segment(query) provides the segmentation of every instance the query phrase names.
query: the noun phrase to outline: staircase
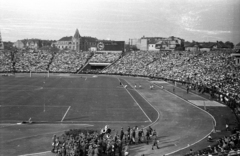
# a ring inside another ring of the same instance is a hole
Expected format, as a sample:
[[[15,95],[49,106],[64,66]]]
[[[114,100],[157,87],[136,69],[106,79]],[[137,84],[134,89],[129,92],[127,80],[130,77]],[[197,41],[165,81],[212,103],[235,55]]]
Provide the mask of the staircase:
[[[93,57],[94,53],[90,53],[92,54],[90,55],[89,56],[86,60],[83,66],[80,67],[79,70],[78,69],[76,73],[78,74],[82,72],[84,68],[85,70],[85,68],[88,69],[90,65],[89,64],[90,59]]]

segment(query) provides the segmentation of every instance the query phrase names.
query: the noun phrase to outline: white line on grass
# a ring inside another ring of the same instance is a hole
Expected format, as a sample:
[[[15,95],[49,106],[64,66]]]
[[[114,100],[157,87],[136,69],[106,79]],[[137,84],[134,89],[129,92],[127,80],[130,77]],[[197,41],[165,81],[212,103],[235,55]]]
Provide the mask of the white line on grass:
[[[2,107],[9,107],[16,106],[19,107],[17,106],[22,107],[43,107],[39,105],[0,105]],[[53,105],[49,106],[45,106],[48,107],[69,107],[67,106]]]
[[[156,121],[158,121],[160,117],[160,114],[162,117],[162,114],[149,102],[140,92],[135,89],[136,88],[132,86],[128,81],[124,79],[126,82],[126,83],[130,85],[133,89],[134,90],[148,103],[153,109],[155,109],[156,112],[157,110],[158,116],[155,122],[154,123],[156,123]],[[151,126],[154,125],[154,124],[151,124]],[[161,119],[162,119],[162,118],[161,117]]]
[[[65,123],[72,122],[70,123],[83,122],[98,123],[142,123],[151,122],[149,121],[116,121],[112,120],[114,121],[62,121],[62,123]]]
[[[71,107],[72,106],[69,106],[62,119],[61,122],[63,121]]]
[[[38,155],[46,153],[50,153],[52,151],[47,151],[43,152],[35,153],[30,154],[20,155],[18,156],[25,156]]]
[[[183,98],[177,95],[176,95],[165,89],[164,89],[165,91],[184,101],[193,106],[203,111],[209,115],[214,121],[214,126],[212,130],[205,136],[201,139],[197,141],[192,144],[190,144],[190,146],[187,146],[174,151],[166,154],[164,155],[169,155],[180,151],[184,149],[189,148],[189,147],[196,144],[201,141],[207,137],[214,131],[214,127],[216,126],[216,121],[214,117],[208,112],[200,108],[187,100],[186,100]],[[159,88],[160,88],[158,85],[154,84],[156,86]]]
[[[126,88],[124,88],[127,92],[132,98],[142,111],[148,119],[151,123],[152,121],[151,120],[142,108],[131,94]],[[119,79],[118,77],[119,82],[121,82]]]

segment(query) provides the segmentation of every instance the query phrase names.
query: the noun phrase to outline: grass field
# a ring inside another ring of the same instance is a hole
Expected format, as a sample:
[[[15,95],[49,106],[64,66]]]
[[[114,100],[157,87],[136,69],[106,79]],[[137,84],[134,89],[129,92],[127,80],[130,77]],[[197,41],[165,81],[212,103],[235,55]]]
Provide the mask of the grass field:
[[[31,77],[33,78],[25,77],[15,78],[13,77],[9,78],[1,77],[0,91],[1,95],[0,100],[0,106],[1,115],[0,122],[19,122],[27,120],[31,117],[33,121],[38,122],[68,122],[66,121],[75,122],[94,121],[98,122],[105,121],[120,121],[143,122],[149,122],[153,120],[157,117],[153,115],[155,111],[151,107],[147,108],[149,104],[145,104],[143,99],[137,95],[133,95],[136,99],[130,96],[128,92],[124,88],[119,85],[119,81],[117,78],[103,77],[94,78],[90,77],[69,78],[63,77],[52,77],[48,78],[40,77]],[[144,113],[141,109],[141,106],[144,107]],[[148,114],[150,114],[148,118]]]
[[[130,151],[133,155],[146,154],[150,156],[161,155],[184,149],[189,144],[197,146],[197,142],[202,139],[211,132],[213,124],[213,118],[208,114],[197,107],[189,104],[188,100],[201,98],[191,94],[187,94],[176,88],[176,94],[184,95],[184,99],[179,98],[168,91],[167,86],[172,87],[166,83],[161,85],[166,85],[164,90],[156,87],[152,90],[149,89],[149,81],[146,79],[140,79],[128,77],[124,77],[85,75],[73,75],[61,74],[56,76],[52,75],[48,78],[46,74],[30,77],[24,74],[11,77],[0,77],[0,150],[0,156],[22,155],[32,153],[42,153],[40,155],[51,155],[49,151],[50,147],[51,138],[53,134],[61,135],[66,130],[78,128],[91,129],[99,129],[108,124],[117,131],[122,127],[133,126],[145,127],[151,124],[157,131],[160,140],[159,145],[161,150],[152,151],[150,145],[141,144],[130,149]],[[16,123],[27,120],[31,117],[36,124],[17,125]],[[142,88],[133,88],[135,83],[142,85]],[[125,85],[128,85],[127,89],[120,86],[120,82]],[[178,152],[177,155],[185,153]],[[203,143],[201,146],[206,147]]]

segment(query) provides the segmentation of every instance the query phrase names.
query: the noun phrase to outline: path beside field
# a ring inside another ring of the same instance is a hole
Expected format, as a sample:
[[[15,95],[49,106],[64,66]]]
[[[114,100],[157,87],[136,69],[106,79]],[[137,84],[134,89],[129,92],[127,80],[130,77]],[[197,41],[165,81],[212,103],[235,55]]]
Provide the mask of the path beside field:
[[[186,148],[198,142],[203,139],[210,134],[213,129],[214,120],[211,115],[187,101],[173,94],[166,90],[156,86],[153,90],[150,90],[150,82],[142,79],[124,78],[131,86],[141,84],[142,88],[136,88],[135,91],[142,95],[159,113],[159,118],[156,122],[152,127],[157,131],[159,138],[159,145],[160,149],[151,150],[151,145],[147,145],[143,144],[131,147],[130,155],[135,155],[139,156],[143,154],[150,156],[169,154],[176,155],[172,152],[176,152]],[[195,100],[201,100],[201,98],[191,94],[191,98]],[[170,84],[162,82],[166,86]],[[179,91],[175,90],[177,92]]]
[[[186,86],[179,84],[178,83],[176,88],[175,86],[175,90],[174,94],[191,102],[197,105],[199,108],[204,109],[206,108],[206,111],[210,113],[215,119],[216,121],[216,125],[215,130],[216,128],[216,133],[211,133],[211,137],[212,136],[214,141],[212,142],[208,142],[206,138],[201,141],[198,143],[173,154],[171,155],[183,155],[187,153],[192,149],[194,151],[203,150],[201,149],[207,148],[210,144],[210,146],[215,144],[218,139],[231,134],[230,133],[229,131],[225,131],[225,125],[227,124],[231,126],[229,127],[233,127],[236,125],[235,122],[235,117],[229,108],[222,104],[212,100],[209,96],[208,94],[204,94],[198,93],[199,92],[193,90],[187,94],[186,91]],[[159,86],[164,86],[165,90],[173,93],[173,84],[169,83],[160,83],[163,81],[158,81],[155,83]],[[197,99],[194,97],[198,97]]]

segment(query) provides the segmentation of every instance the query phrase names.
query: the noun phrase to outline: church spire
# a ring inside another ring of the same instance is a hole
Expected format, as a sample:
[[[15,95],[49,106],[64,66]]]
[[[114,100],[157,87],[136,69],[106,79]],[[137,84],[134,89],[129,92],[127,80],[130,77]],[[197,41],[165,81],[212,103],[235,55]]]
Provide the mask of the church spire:
[[[80,39],[81,37],[77,28],[74,35],[75,40],[76,39]]]

